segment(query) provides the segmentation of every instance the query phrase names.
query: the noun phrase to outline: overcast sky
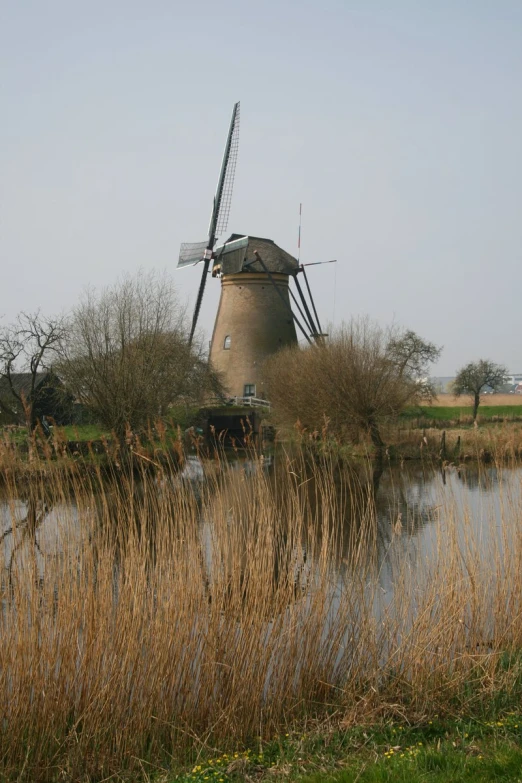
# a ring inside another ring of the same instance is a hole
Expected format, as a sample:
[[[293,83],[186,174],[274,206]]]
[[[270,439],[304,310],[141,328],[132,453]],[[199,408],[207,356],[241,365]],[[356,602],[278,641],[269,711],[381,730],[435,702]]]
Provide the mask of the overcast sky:
[[[516,0],[321,0],[294,2],[114,0],[0,0],[0,317],[7,323],[22,309],[50,314],[71,309],[87,285],[102,287],[139,268],[175,271],[180,242],[204,240],[233,102],[241,100],[240,149],[229,230],[272,238],[289,252],[296,254],[299,202],[303,202],[302,261],[338,259],[338,264],[311,268],[310,276],[322,322],[339,322],[366,313],[384,325],[394,321],[445,347],[435,374],[452,375],[463,363],[483,356],[506,364],[513,371],[522,371],[522,1]],[[192,307],[201,275],[198,267],[175,272],[182,300]],[[200,324],[209,335],[219,299],[219,282],[209,278]]]

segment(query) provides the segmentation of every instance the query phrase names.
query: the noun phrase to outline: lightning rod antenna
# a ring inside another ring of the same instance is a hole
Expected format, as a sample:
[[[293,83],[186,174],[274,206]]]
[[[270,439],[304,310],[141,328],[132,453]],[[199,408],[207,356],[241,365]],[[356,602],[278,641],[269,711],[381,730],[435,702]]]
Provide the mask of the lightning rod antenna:
[[[300,261],[301,237],[302,212],[302,203],[300,203],[299,212],[299,218],[298,239],[298,255],[297,259],[299,265]]]

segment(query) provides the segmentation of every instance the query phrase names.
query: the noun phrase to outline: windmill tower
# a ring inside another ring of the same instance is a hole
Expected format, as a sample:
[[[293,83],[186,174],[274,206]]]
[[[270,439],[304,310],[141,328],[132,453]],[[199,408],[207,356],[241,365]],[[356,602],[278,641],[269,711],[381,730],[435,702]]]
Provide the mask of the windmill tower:
[[[230,209],[239,138],[239,102],[234,108],[213,206],[207,241],[191,244],[182,244],[177,268],[204,263],[189,337],[192,342],[199,315],[208,274],[221,279],[221,295],[210,347],[210,360],[214,368],[221,373],[227,392],[234,397],[264,397],[262,367],[264,360],[282,347],[297,343],[296,324],[309,343],[321,337],[321,329],[304,267],[292,256],[269,239],[233,233],[223,244],[217,246],[217,237],[226,231]],[[298,273],[303,274],[315,318],[313,317],[298,280]],[[290,278],[294,279],[301,306],[290,288]],[[301,320],[292,311],[291,298],[299,313]]]
[[[221,276],[221,295],[211,342],[210,359],[214,368],[220,372],[230,395],[236,397],[263,397],[262,364],[266,358],[284,346],[297,343],[297,338],[289,294],[289,277],[297,271],[298,261],[269,239],[233,234],[222,248],[217,248],[212,274]]]

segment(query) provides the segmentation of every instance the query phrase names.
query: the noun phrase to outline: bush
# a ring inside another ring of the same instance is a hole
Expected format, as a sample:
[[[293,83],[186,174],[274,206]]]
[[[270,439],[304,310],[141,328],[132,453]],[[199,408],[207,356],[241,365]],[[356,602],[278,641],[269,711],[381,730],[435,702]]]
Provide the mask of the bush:
[[[368,318],[353,320],[336,330],[327,342],[321,341],[303,349],[297,346],[285,348],[266,362],[264,369],[265,385],[279,423],[294,424],[297,420],[308,429],[320,431],[326,425],[335,436],[345,440],[357,440],[361,432],[369,434],[375,447],[382,451],[381,425],[387,420],[399,414],[406,406],[431,397],[431,388],[425,379],[427,365],[438,358],[441,350],[410,331],[400,330],[394,327],[385,329]]]

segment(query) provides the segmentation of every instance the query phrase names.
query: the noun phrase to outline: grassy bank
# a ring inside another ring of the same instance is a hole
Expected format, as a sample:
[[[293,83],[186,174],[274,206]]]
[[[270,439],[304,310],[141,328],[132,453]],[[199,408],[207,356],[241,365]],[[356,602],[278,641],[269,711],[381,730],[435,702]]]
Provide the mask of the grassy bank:
[[[522,423],[493,423],[488,426],[473,427],[458,425],[449,428],[437,426],[426,420],[421,427],[406,426],[401,422],[384,430],[385,441],[390,444],[388,453],[396,459],[438,459],[445,462],[457,464],[471,460],[491,462],[509,462],[522,456]]]
[[[30,438],[24,428],[5,428],[0,435],[0,471],[17,469],[27,477],[33,473],[73,469],[73,463],[83,463],[88,471],[98,464],[117,467],[131,454],[152,464],[163,460],[168,452],[171,464],[179,466],[182,447],[213,448],[212,443],[205,444],[202,436],[205,410],[193,412],[193,426],[183,430],[174,422],[157,422],[138,435],[130,433],[127,454],[123,454],[117,437],[94,424],[53,428],[49,438],[38,428]],[[409,407],[396,419],[382,425],[381,434],[386,446],[386,458],[401,460],[407,459],[438,460],[456,463],[471,460],[510,460],[522,457],[522,406],[481,406],[477,426],[473,426],[470,407],[435,406]],[[319,433],[311,434],[294,426],[281,429],[275,435],[276,442],[290,444],[308,442],[316,451],[339,455],[344,459],[366,459],[375,453],[370,438],[361,432],[356,442],[341,441],[331,436],[326,428]],[[265,431],[276,432],[267,414],[264,419]],[[251,414],[251,410],[245,410],[245,419]],[[233,409],[226,407],[223,412],[228,413]]]
[[[112,433],[108,433],[96,425],[53,427],[48,437],[39,426],[30,435],[25,428],[6,427],[0,433],[0,486],[7,481],[16,481],[25,483],[45,477],[52,482],[50,486],[74,480],[74,475],[88,473],[95,476],[102,468],[103,476],[117,475],[130,466],[139,475],[142,468],[178,470],[183,462],[183,437],[179,428],[158,422],[140,435],[129,432],[123,443]],[[186,438],[186,445],[197,444],[201,439],[196,435]]]
[[[372,466],[349,467],[299,454],[279,459],[275,471],[267,472],[255,454],[243,468],[216,458],[205,464],[206,480],[202,485],[161,471],[123,474],[109,483],[100,474],[77,471],[64,483],[58,474],[19,487],[15,474],[10,475],[3,495],[4,529],[0,559],[2,610],[0,617],[0,703],[2,707],[0,778],[20,781],[142,779],[166,766],[171,770],[212,754],[268,747],[272,737],[301,737],[320,724],[348,728],[400,719],[402,725],[429,726],[443,716],[501,714],[522,697],[522,531],[522,495],[501,482],[500,510],[484,505],[493,516],[486,527],[447,494],[425,514],[434,538],[429,556],[415,563],[395,556],[402,536],[410,535],[407,520],[395,519],[384,532],[377,517]],[[393,592],[383,591],[381,578],[384,561],[393,570]],[[397,763],[383,752],[389,740],[380,742],[379,764]]]
[[[114,440],[114,435],[108,430],[97,424],[86,424],[80,425],[73,424],[62,426],[55,425],[51,429],[51,436],[47,439],[41,430],[36,432],[35,438],[53,443],[73,442],[85,442]],[[25,427],[7,427],[3,428],[3,437],[5,441],[16,444],[27,443],[29,433]],[[175,438],[178,432],[178,424],[169,422],[161,427],[161,432],[156,430],[154,426],[149,429],[154,441],[159,442],[162,433]]]
[[[400,419],[382,427],[381,433],[385,446],[384,455],[386,461],[400,462],[414,460],[429,464],[434,463],[460,465],[469,461],[509,463],[522,458],[522,423],[512,422],[491,423],[487,426],[474,427],[448,422],[435,424],[428,420],[405,421]],[[368,437],[361,435],[357,442],[344,442],[322,433],[320,437],[303,432],[296,433],[288,430],[281,435],[284,441],[307,445],[313,453],[333,455],[348,463],[364,461],[375,456],[375,450]]]
[[[481,718],[452,718],[436,716],[416,725],[401,721],[386,720],[380,723],[353,727],[340,725],[333,720],[303,732],[290,731],[269,741],[259,743],[251,748],[220,754],[201,752],[186,769],[155,776],[158,781],[188,783],[226,783],[255,780],[331,781],[335,783],[376,783],[404,781],[411,783],[478,783],[496,780],[519,782],[522,775],[522,714],[517,703],[515,709],[503,714],[491,713]]]

